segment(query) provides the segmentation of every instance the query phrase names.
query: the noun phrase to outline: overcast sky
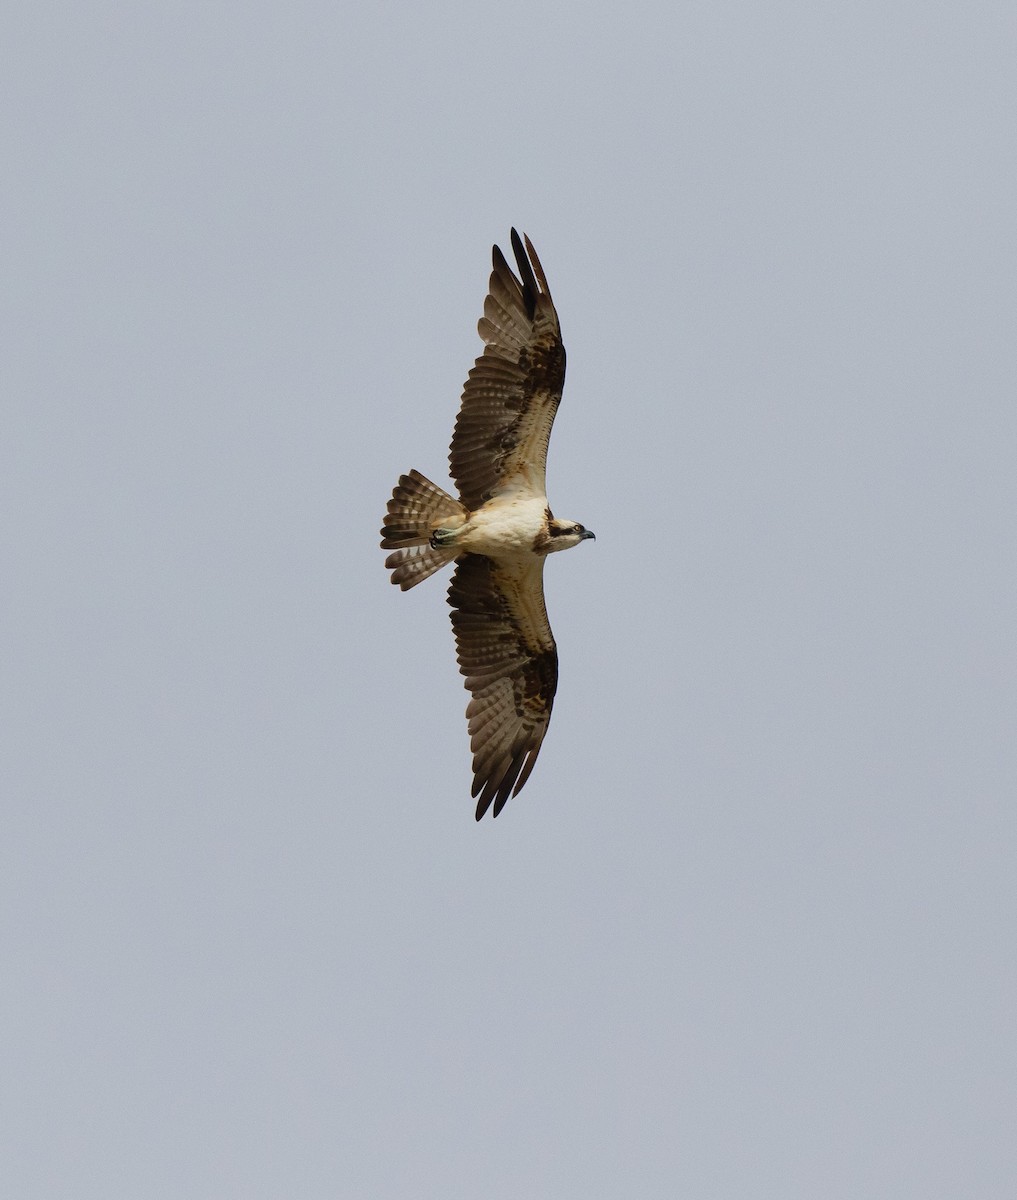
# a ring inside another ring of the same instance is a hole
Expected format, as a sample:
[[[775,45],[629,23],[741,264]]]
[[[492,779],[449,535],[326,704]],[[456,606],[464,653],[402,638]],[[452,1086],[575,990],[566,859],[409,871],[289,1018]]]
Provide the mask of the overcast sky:
[[[1012,1198],[1017,1174],[1017,537],[1017,7],[1007,2],[518,4],[514,5],[34,1],[7,12],[3,54],[0,752],[0,1190],[14,1198],[405,1200]],[[403,595],[389,584],[377,535],[392,484],[410,466],[446,483],[447,450],[496,242],[515,224],[535,241],[560,313],[570,368],[549,457],[549,503],[598,537],[547,565],[547,602],[561,657],[557,707],[537,769],[497,821],[474,822],[463,692],[440,576]]]

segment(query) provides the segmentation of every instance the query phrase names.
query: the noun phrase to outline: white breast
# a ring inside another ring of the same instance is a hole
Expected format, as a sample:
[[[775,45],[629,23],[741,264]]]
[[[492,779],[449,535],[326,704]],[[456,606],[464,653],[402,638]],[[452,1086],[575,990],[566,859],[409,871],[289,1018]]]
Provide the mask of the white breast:
[[[546,518],[546,498],[529,496],[525,498],[498,498],[490,501],[474,513],[456,539],[456,547],[494,557],[532,551],[535,539],[544,526]]]

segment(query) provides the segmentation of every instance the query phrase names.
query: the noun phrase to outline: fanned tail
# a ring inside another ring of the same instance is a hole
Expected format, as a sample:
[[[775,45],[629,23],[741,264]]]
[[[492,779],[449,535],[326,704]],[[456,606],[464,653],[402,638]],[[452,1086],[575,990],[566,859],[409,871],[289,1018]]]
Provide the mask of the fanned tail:
[[[401,476],[390,500],[382,530],[382,548],[395,550],[385,559],[385,566],[392,571],[391,582],[404,590],[411,588],[454,559],[457,553],[454,547],[432,547],[429,540],[437,528],[458,528],[465,520],[468,512],[461,503],[417,471]]]

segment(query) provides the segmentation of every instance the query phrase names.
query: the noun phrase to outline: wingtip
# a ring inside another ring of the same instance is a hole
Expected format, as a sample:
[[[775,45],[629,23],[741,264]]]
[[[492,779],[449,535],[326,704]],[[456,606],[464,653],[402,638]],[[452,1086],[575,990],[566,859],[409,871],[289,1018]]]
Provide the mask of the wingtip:
[[[510,232],[511,242],[513,252],[519,273],[519,278],[522,285],[523,299],[528,316],[532,320],[535,314],[540,290],[533,266],[516,229],[512,227]]]

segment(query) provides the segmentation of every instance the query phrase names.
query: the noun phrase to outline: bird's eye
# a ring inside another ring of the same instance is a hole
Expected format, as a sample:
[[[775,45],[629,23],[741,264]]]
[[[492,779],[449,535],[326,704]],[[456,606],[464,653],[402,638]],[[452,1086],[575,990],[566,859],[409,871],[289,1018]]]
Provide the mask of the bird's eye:
[[[575,532],[579,534],[585,533],[585,527],[578,523],[575,528]]]

